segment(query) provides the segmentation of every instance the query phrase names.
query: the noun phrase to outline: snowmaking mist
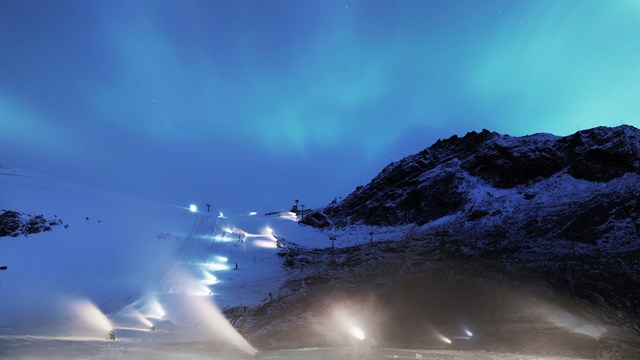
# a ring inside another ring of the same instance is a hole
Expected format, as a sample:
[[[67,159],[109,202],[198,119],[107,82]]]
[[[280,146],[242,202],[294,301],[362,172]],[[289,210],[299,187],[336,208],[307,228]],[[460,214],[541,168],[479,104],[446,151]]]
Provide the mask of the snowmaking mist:
[[[342,346],[362,348],[382,347],[455,349],[460,350],[478,349],[566,356],[592,356],[614,329],[602,322],[602,310],[595,307],[552,292],[541,277],[520,269],[503,268],[492,261],[484,262],[436,261],[412,270],[410,256],[404,253],[389,253],[383,258],[377,250],[388,251],[391,242],[340,249],[335,254],[337,267],[333,265],[330,250],[299,251],[292,262],[307,270],[287,281],[280,292],[284,304],[263,304],[250,313],[252,338],[257,347],[270,348],[275,342],[279,346]]]

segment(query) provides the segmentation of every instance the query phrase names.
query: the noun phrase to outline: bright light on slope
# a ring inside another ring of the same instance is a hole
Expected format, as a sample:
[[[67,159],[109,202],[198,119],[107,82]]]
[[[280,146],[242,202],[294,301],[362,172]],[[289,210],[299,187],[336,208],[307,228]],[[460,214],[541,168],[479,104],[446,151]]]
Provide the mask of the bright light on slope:
[[[218,278],[206,271],[203,271],[204,276],[205,278],[200,282],[205,285],[213,285],[217,283],[218,283]]]
[[[160,319],[164,319],[166,315],[166,313],[161,305],[158,300],[154,297],[150,301],[148,305],[148,311],[146,315],[147,317],[151,318]]]
[[[253,211],[251,213],[250,211],[248,215],[251,216],[256,216],[257,214],[257,212]]]
[[[448,344],[450,344],[453,342],[450,339],[445,336],[441,334],[437,334],[438,339]]]
[[[150,320],[143,316],[140,312],[136,311],[135,311],[131,314],[144,325],[149,328],[155,327],[154,326],[154,325]]]
[[[277,249],[277,243],[267,240],[256,240],[252,242],[256,247],[265,248]]]
[[[272,228],[268,227],[267,227],[263,229],[261,233],[262,236],[266,237],[275,242],[277,242],[277,239],[274,234],[274,230]]]
[[[356,321],[349,311],[341,307],[337,307],[339,308],[334,309],[333,314],[336,324],[340,328],[346,333],[359,340],[365,340],[365,334],[362,328],[358,325]]]
[[[189,210],[193,213],[197,212],[198,210],[197,206],[194,204],[190,204],[189,206]]]
[[[364,340],[365,339],[365,335],[363,331],[363,330],[356,326],[352,326],[349,332],[352,336],[360,340]]]
[[[594,324],[590,324],[587,320],[574,315],[556,305],[541,303],[543,304],[538,304],[536,310],[549,321],[556,325],[577,333],[589,336],[593,338],[597,339],[605,333],[607,329],[602,326]]]
[[[205,265],[206,269],[210,270],[211,271],[219,271],[228,270],[229,268],[229,266],[225,264],[217,263],[208,263],[206,264]]]
[[[76,302],[72,305],[75,312],[86,322],[92,326],[105,332],[105,334],[112,330],[113,326],[106,316],[97,308],[94,304],[87,300],[82,300]]]
[[[474,336],[473,335],[473,334],[467,327],[463,327],[463,330],[466,335],[470,337]]]
[[[227,242],[233,241],[233,239],[225,235],[223,236],[217,235],[213,236],[213,239],[214,241]]]
[[[298,220],[298,218],[296,214],[292,212],[282,212],[284,213],[280,213],[279,216],[280,218],[297,222]]]
[[[202,323],[216,334],[235,346],[239,349],[246,352],[251,355],[255,355],[258,351],[253,347],[239,334],[222,314],[208,298],[202,297],[194,297],[189,299],[189,309],[196,312],[202,320]]]

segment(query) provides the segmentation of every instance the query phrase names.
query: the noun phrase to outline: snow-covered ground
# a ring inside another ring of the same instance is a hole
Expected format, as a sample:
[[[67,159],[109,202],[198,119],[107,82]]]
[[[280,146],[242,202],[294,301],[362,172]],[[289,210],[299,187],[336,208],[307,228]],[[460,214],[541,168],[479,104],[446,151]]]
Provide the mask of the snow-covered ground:
[[[532,355],[478,351],[431,350],[372,348],[357,347],[345,348],[317,348],[261,351],[252,356],[219,344],[180,342],[163,342],[135,337],[126,337],[114,342],[89,337],[41,336],[0,336],[0,359],[87,359],[195,359],[223,360],[260,359],[271,359],[322,360],[327,359],[344,360],[365,359],[369,360],[386,359],[468,360],[578,360],[582,358],[571,357]]]
[[[173,326],[171,341],[200,341],[215,338],[225,338],[224,332],[235,332],[229,324],[222,330],[203,326],[203,317],[222,316],[217,309],[256,305],[269,299],[269,294],[276,292],[286,275],[277,252],[285,242],[294,241],[303,246],[315,247],[330,245],[326,235],[298,224],[288,211],[268,216],[250,213],[225,215],[217,209],[211,212],[189,209],[189,204],[161,204],[128,198],[67,181],[52,178],[22,170],[0,167],[0,210],[10,210],[32,215],[41,214],[47,219],[60,219],[63,223],[46,232],[24,236],[0,238],[0,264],[9,269],[0,273],[0,324],[6,348],[19,347],[26,338],[45,344],[56,344],[89,335],[88,340],[104,338],[110,327],[116,328],[118,334],[136,327],[148,329],[151,322],[162,324],[152,338],[162,339],[161,327]],[[43,336],[37,335],[43,327],[48,329]],[[131,336],[132,343],[138,341],[141,336]],[[105,312],[107,321],[98,321]]]
[[[248,212],[228,215],[216,209],[206,213],[204,204],[200,204],[200,210],[193,212],[188,209],[190,204],[161,204],[138,200],[21,170],[0,168],[0,209],[13,210],[30,214],[43,214],[47,218],[60,218],[64,224],[50,231],[25,237],[0,239],[0,263],[9,266],[9,271],[1,274],[0,289],[5,296],[0,301],[0,325],[17,322],[46,321],[70,315],[63,304],[74,298],[87,298],[112,312],[134,301],[155,298],[167,293],[186,292],[193,295],[212,295],[216,304],[222,308],[243,305],[254,305],[268,298],[270,292],[277,290],[284,276],[278,253],[278,239],[310,248],[331,247],[330,236],[338,235],[335,246],[345,246],[370,241],[369,228],[353,229],[348,233],[321,233],[312,228],[298,224],[292,213],[284,212],[267,216]],[[398,230],[392,228],[375,232],[376,241],[394,236]]]

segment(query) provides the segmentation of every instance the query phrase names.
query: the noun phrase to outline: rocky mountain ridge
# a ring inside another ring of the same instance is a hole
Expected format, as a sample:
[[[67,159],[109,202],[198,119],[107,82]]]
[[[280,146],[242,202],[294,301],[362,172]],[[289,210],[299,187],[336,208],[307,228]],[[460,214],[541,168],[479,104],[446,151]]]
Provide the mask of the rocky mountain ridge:
[[[8,236],[11,237],[16,237],[20,235],[27,236],[47,231],[51,231],[53,227],[64,225],[66,229],[69,225],[65,225],[62,220],[55,217],[48,219],[43,215],[24,214],[16,211],[8,210],[3,210],[0,214],[0,237]]]
[[[462,138],[454,136],[446,140],[440,140],[427,149],[389,165],[367,185],[357,189],[342,201],[311,212],[302,220],[306,224],[324,229],[341,228],[350,225],[395,226],[410,224],[427,228],[432,224],[439,223],[439,228],[452,232],[502,232],[503,237],[544,240],[566,240],[578,243],[630,249],[638,246],[640,200],[640,130],[630,126],[620,126],[613,128],[602,127],[586,130],[564,137],[542,134],[520,137],[512,137],[487,131],[469,133]]]
[[[438,329],[447,336],[454,336],[462,318],[485,336],[444,346],[574,356],[591,356],[614,341],[630,356],[640,350],[640,292],[640,131],[628,125],[612,128],[598,127],[563,137],[546,134],[515,137],[484,131],[438,141],[427,149],[386,166],[370,183],[357,189],[341,201],[306,213],[302,223],[318,228],[332,238],[359,237],[372,240],[367,244],[335,249],[307,249],[290,245],[282,251],[283,265],[292,272],[274,300],[248,312],[249,335],[261,344],[279,346],[290,343],[317,346],[340,343],[340,339],[328,339],[331,328],[307,325],[308,319],[324,318],[338,304],[345,304],[379,322],[371,325],[376,345],[408,347],[443,346],[431,329]],[[398,234],[377,242],[383,232]]]

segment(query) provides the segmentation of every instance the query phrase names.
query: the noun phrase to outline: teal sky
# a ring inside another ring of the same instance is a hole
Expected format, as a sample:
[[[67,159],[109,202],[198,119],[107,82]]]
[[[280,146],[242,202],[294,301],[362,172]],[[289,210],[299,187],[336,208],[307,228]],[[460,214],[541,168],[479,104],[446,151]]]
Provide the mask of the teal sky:
[[[437,1],[433,0],[399,1],[267,0],[193,1],[96,0],[68,1],[3,0],[0,4],[0,133],[1,164],[34,170],[123,193],[170,203],[211,202],[223,208],[268,210],[289,206],[296,197],[314,208],[351,191],[357,184],[365,184],[385,165],[431,145],[437,139],[484,128],[513,135],[547,132],[563,135],[598,125],[640,124],[640,0]]]

